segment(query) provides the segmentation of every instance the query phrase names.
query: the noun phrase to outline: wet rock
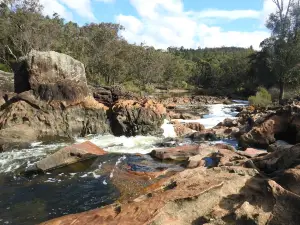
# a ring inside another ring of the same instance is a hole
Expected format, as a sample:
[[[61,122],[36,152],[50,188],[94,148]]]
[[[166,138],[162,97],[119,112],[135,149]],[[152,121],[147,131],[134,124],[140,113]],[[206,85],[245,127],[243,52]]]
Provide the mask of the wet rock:
[[[39,171],[39,170],[44,172],[65,166],[93,158],[99,156],[107,154],[107,152],[92,143],[88,141],[80,144],[75,144],[64,148],[47,157],[36,163],[35,167],[29,169],[30,171],[35,170]]]
[[[203,130],[205,131],[196,132],[190,135],[186,136],[188,138],[192,139],[194,141],[199,141],[197,142],[206,141],[213,141],[217,140],[217,138],[215,132],[208,130]]]
[[[233,103],[229,100],[227,99],[223,101],[224,106],[225,105],[229,105]]]
[[[120,100],[112,107],[111,118],[111,125],[112,131],[114,135],[119,136],[125,135],[125,136],[148,135],[155,135],[162,134],[162,130],[161,127],[163,123],[166,116],[166,110],[164,106],[151,100],[141,101],[140,102],[132,100]]]
[[[30,147],[32,142],[36,141],[36,140],[38,136],[39,135],[37,131],[25,125],[19,125],[0,130],[0,152],[3,151],[9,151],[15,149],[21,149],[28,148]]]
[[[151,194],[143,195],[132,202],[128,204],[123,204],[119,206],[120,210],[115,210],[115,207],[110,206],[75,215],[66,216],[49,221],[41,224],[48,225],[60,224],[61,225],[74,223],[80,224],[84,223],[93,224],[177,224],[185,225],[190,224],[196,224],[196,222],[203,221],[201,218],[208,218],[208,221],[215,221],[210,219],[210,214],[216,206],[227,208],[227,213],[222,217],[231,215],[237,208],[230,205],[238,202],[238,205],[242,205],[244,199],[254,194],[255,192],[247,190],[243,191],[244,197],[240,192],[251,177],[247,175],[241,176],[237,174],[225,172],[216,172],[212,170],[207,170],[203,168],[196,168],[196,169],[184,171],[166,180],[155,189]],[[258,207],[254,214],[268,215],[268,214]],[[222,221],[221,216],[218,220]]]
[[[163,160],[173,160],[182,161],[187,160],[190,156],[194,156],[200,153],[200,150],[198,145],[187,145],[185,146],[180,146],[172,148],[163,149],[159,149],[153,150],[150,154],[152,157]]]

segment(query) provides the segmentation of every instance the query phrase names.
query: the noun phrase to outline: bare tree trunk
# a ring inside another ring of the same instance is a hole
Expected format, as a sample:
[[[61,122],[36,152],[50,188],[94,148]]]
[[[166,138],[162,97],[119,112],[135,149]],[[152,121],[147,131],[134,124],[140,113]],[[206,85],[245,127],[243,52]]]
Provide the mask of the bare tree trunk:
[[[279,96],[279,103],[281,103],[284,97],[284,81],[281,79],[280,78],[279,87],[280,91]]]

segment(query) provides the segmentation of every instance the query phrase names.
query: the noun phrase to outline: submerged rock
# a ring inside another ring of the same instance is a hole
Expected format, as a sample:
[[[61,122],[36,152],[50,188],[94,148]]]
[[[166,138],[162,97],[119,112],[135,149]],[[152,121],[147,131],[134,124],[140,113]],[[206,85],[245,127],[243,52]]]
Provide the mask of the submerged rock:
[[[92,143],[88,141],[80,144],[75,144],[64,148],[45,158],[36,163],[34,167],[30,168],[29,167],[29,171],[33,171],[33,170],[46,172],[47,171],[51,170],[72,164],[99,156],[107,154],[107,152]]]

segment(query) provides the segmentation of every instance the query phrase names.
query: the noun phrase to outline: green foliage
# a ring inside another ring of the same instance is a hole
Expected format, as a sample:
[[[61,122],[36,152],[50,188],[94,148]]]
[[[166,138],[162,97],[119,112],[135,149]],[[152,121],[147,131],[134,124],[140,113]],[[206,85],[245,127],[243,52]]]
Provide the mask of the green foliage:
[[[141,91],[142,90],[138,87],[139,86],[135,84],[131,81],[127,82],[126,81],[123,85],[125,89],[131,92],[138,93],[138,95]]]
[[[6,72],[11,72],[11,71],[10,67],[4,64],[1,64],[0,62],[0,70]]]
[[[250,96],[248,100],[249,100],[250,105],[252,105],[256,107],[266,107],[272,104],[272,98],[271,94],[267,91],[268,90],[262,87],[259,87],[257,92],[255,96]]]

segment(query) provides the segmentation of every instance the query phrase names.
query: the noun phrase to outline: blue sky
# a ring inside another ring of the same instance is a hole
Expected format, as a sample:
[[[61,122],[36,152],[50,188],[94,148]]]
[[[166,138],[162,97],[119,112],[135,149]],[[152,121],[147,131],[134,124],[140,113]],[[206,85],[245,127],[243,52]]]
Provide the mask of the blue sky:
[[[261,41],[270,35],[268,30],[264,26],[267,16],[275,10],[274,3],[270,0],[161,0],[40,0],[44,6],[44,13],[50,15],[54,12],[56,12],[66,19],[74,21],[82,25],[91,22],[109,22],[120,23],[125,27],[125,31],[122,32],[122,36],[131,43],[139,43],[143,42],[154,47],[164,49],[170,46],[193,48],[202,47],[210,47],[231,46],[248,47],[251,45],[258,49]]]

